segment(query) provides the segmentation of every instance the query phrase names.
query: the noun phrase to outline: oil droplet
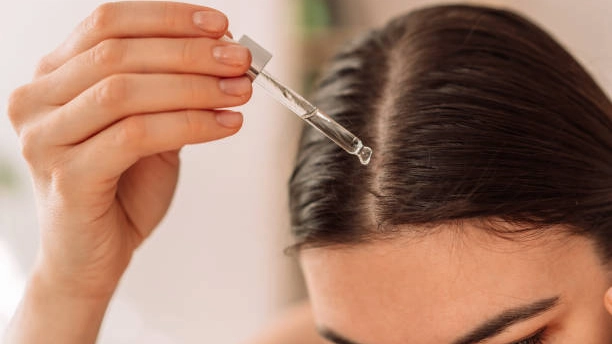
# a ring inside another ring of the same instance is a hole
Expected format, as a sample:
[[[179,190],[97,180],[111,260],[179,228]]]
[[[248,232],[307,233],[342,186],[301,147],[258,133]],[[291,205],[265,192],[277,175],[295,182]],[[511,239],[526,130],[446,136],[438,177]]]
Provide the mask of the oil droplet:
[[[362,165],[368,165],[371,159],[372,154],[372,150],[370,147],[364,146],[354,154],[358,156],[358,157]]]

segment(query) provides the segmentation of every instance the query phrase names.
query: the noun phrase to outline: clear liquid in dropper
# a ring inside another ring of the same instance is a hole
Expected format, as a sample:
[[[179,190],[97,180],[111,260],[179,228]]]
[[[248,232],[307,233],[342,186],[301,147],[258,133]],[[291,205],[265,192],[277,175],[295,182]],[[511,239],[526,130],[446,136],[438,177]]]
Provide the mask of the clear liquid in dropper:
[[[326,114],[317,109],[313,113],[308,116],[304,116],[301,118],[313,126],[349,153],[357,156],[362,164],[366,165],[369,164],[371,158],[372,152],[371,148],[365,146],[361,140],[336,122]]]
[[[284,105],[334,142],[339,146],[349,153],[357,156],[362,164],[366,165],[370,162],[372,151],[369,147],[365,146],[360,139],[332,119],[294,91],[283,85],[277,81],[264,70],[262,70],[254,81],[263,88],[275,99]]]

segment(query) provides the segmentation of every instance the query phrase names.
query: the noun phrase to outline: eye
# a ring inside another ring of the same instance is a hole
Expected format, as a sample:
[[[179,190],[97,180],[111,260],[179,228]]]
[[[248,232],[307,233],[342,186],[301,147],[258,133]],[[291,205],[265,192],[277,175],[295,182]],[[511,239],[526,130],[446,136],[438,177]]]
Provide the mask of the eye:
[[[544,344],[544,333],[545,329],[541,329],[535,334],[527,338],[511,343],[512,344]]]

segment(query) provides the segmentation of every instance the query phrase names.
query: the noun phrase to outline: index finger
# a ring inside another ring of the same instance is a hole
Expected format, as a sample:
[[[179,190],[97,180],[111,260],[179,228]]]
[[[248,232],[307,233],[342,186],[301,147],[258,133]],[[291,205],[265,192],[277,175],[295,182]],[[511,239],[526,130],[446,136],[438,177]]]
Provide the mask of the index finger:
[[[190,4],[173,2],[145,1],[127,1],[123,2],[106,3],[98,7],[93,13],[80,23],[67,40],[51,53],[41,60],[36,72],[36,77],[52,72],[71,58],[93,47],[104,40],[114,38],[163,37],[200,37],[219,38],[227,32],[228,24],[227,17],[222,13],[212,8]]]

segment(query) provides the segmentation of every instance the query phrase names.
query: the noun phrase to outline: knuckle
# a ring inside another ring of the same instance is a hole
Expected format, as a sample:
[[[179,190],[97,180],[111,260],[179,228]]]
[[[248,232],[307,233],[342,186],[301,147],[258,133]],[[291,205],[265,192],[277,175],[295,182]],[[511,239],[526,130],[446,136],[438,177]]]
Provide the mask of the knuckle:
[[[104,108],[112,107],[116,104],[119,103],[127,98],[127,78],[120,75],[113,75],[101,81],[95,89],[94,92],[94,100],[97,105]]]
[[[54,70],[54,65],[51,61],[51,55],[44,55],[38,62],[36,66],[35,73],[37,75],[42,75],[47,74]]]
[[[26,104],[29,91],[29,87],[26,85],[19,87],[12,92],[9,97],[8,102],[7,110],[7,114],[13,125],[16,126],[21,120],[24,114],[24,105]]]
[[[85,26],[88,31],[100,31],[104,30],[111,25],[116,9],[116,3],[105,3],[98,6],[86,20],[85,22]]]
[[[21,153],[25,160],[31,163],[35,161],[38,155],[37,153],[39,149],[38,140],[39,142],[39,131],[35,128],[30,126],[21,130],[19,137],[21,144]]]
[[[182,78],[184,84],[182,88],[185,90],[186,102],[190,104],[195,104],[201,96],[201,89],[198,77],[194,75],[188,75]]]
[[[195,66],[200,59],[201,54],[197,51],[198,45],[194,39],[185,39],[182,46],[181,61],[182,65],[189,67],[191,66]]]
[[[168,29],[174,29],[178,28],[179,24],[178,8],[176,3],[169,2],[165,2],[162,8],[162,14],[163,22]]]
[[[202,112],[194,110],[186,110],[183,117],[184,121],[184,125],[186,137],[191,138],[196,138],[202,134],[203,130]]]
[[[120,64],[122,62],[125,51],[125,46],[122,40],[118,39],[110,39],[101,42],[93,48],[91,50],[91,58],[93,66],[103,66],[101,67],[116,65]]]
[[[140,117],[136,116],[132,116],[127,118],[123,120],[117,125],[117,129],[114,136],[114,142],[117,146],[122,147],[131,147],[136,145],[144,139],[146,135],[146,127],[144,121]]]

